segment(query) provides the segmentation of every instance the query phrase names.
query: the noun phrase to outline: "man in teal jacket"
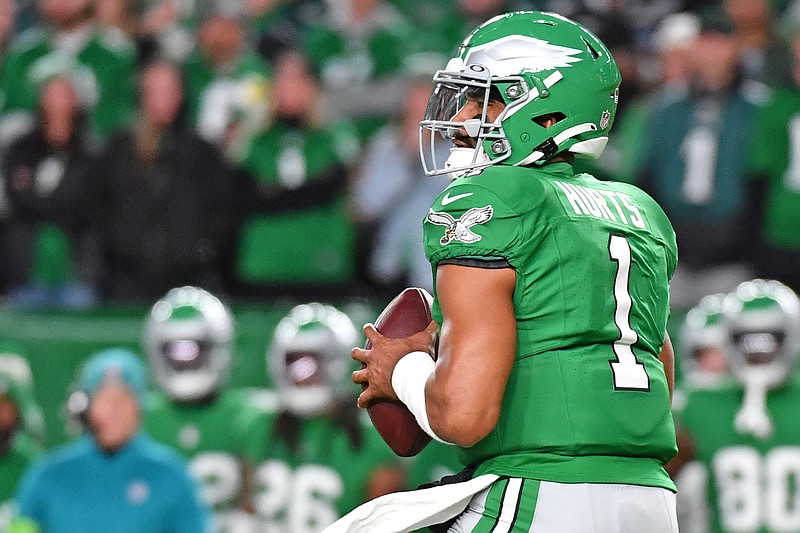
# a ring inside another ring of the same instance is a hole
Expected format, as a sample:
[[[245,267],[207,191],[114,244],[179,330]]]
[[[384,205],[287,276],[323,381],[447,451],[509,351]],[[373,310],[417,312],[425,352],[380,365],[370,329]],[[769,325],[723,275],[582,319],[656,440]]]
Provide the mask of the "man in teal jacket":
[[[201,533],[207,530],[207,516],[198,496],[198,491],[183,461],[175,452],[153,441],[140,431],[141,404],[146,388],[144,367],[137,357],[127,349],[113,348],[96,353],[85,365],[80,375],[79,390],[85,394],[87,408],[84,418],[88,430],[85,436],[54,451],[32,466],[23,477],[17,496],[18,513],[9,529],[13,533],[53,532],[64,533],[116,532],[121,533]]]

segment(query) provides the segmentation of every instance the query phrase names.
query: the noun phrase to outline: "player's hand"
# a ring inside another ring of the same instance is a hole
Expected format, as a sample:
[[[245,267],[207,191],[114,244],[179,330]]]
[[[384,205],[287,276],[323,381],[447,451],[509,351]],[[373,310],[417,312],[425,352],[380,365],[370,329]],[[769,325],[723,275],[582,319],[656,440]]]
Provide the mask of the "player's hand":
[[[357,401],[359,408],[366,408],[371,401],[384,399],[391,400],[398,400],[391,384],[391,378],[396,364],[405,355],[415,351],[419,351],[434,354],[438,325],[435,321],[431,321],[426,329],[409,337],[398,339],[389,338],[379,333],[373,324],[369,323],[364,326],[364,332],[371,345],[370,349],[360,348],[352,348],[352,358],[361,362],[363,368],[352,373],[352,381],[365,387]]]

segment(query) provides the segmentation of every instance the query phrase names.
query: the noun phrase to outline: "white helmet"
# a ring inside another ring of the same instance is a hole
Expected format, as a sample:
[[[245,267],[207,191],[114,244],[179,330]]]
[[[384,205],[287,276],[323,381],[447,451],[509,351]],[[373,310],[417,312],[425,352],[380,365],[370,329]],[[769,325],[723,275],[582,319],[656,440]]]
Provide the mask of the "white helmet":
[[[159,386],[174,400],[182,402],[198,401],[217,392],[227,383],[231,362],[233,331],[233,319],[229,310],[217,297],[202,289],[190,286],[186,286],[171,290],[151,308],[145,328],[145,344],[152,371]]]
[[[782,384],[794,369],[800,350],[800,300],[792,290],[778,281],[757,279],[740,284],[724,301],[724,320],[727,333],[727,342],[732,374],[740,381],[756,381],[764,386],[771,388]]]
[[[314,416],[322,413],[350,391],[355,390],[349,378],[353,367],[350,351],[357,341],[357,331],[349,317],[332,306],[318,303],[297,305],[276,327],[272,344],[267,353],[267,366],[275,382],[283,408],[298,416]]]
[[[703,353],[707,350],[717,349],[724,353],[726,339],[723,321],[723,305],[725,294],[721,293],[708,295],[702,298],[699,303],[688,312],[680,330],[680,338],[679,351],[685,375],[690,378],[707,379],[702,363]]]

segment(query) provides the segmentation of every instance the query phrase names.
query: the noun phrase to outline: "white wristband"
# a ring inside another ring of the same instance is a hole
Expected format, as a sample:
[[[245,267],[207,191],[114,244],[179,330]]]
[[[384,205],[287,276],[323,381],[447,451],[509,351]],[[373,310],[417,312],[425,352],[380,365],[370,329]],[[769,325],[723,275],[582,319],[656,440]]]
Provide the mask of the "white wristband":
[[[415,351],[404,356],[396,363],[391,379],[392,387],[401,402],[405,404],[423,430],[434,439],[445,444],[452,444],[438,437],[431,428],[427,413],[425,393],[425,388],[428,378],[434,373],[435,363],[428,353],[420,351]]]

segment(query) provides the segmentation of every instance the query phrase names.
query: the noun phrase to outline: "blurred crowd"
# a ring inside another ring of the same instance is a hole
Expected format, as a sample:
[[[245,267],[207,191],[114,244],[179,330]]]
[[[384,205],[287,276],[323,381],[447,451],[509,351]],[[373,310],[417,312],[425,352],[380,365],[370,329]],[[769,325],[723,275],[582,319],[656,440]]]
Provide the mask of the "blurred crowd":
[[[479,23],[510,9],[550,9],[582,22],[607,42],[623,73],[615,135],[603,158],[584,167],[602,178],[636,182],[662,203],[677,231],[681,262],[673,284],[673,307],[686,310],[703,294],[726,290],[755,275],[778,279],[797,289],[800,284],[800,177],[796,120],[800,107],[800,3],[789,0],[453,0],[447,1],[357,0],[0,0],[0,291],[18,307],[85,308],[103,304],[146,302],[178,284],[195,284],[238,299],[262,299],[282,295],[317,298],[348,294],[390,294],[409,284],[430,287],[430,272],[421,250],[420,223],[431,199],[448,183],[444,177],[425,178],[417,153],[418,129],[435,69],[442,68],[466,34]]]

